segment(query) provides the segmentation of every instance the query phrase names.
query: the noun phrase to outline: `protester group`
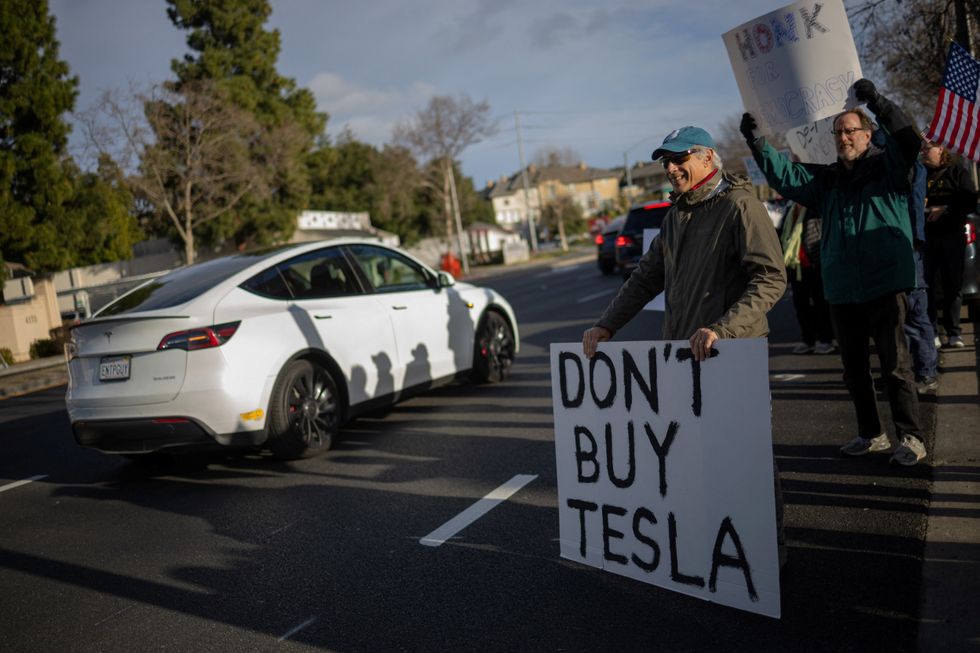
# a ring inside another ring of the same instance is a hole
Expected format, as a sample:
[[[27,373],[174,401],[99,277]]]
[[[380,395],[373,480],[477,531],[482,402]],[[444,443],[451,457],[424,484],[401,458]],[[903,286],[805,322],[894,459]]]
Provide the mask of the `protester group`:
[[[923,136],[903,111],[865,78],[853,84],[853,95],[874,114],[877,124],[860,108],[845,109],[832,120],[838,160],[827,165],[791,161],[758,133],[755,116],[745,113],[740,128],[755,160],[772,188],[790,201],[779,234],[745,178],[725,170],[712,138],[704,129],[688,126],[671,132],[651,156],[662,163],[673,188],[673,206],[651,246],[598,321],[583,334],[583,351],[589,358],[656,295],[665,292],[664,339],[688,339],[695,360],[705,360],[717,339],[768,336],[767,313],[783,295],[788,278],[802,338],[794,354],[840,354],[844,380],[856,413],[857,429],[839,449],[847,457],[891,450],[891,463],[914,465],[927,456],[917,395],[937,390],[937,349],[963,347],[960,318],[966,218],[977,206],[977,190],[971,173],[946,147]],[[872,370],[873,341],[893,420],[894,446],[881,421]],[[777,476],[777,514],[780,505]]]

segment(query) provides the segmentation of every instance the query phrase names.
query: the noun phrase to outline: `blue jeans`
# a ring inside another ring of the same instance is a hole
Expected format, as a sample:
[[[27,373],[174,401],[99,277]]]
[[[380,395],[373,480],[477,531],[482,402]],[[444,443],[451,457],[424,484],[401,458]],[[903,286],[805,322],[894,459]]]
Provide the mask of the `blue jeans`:
[[[917,379],[934,378],[937,374],[937,368],[938,356],[935,345],[935,332],[928,314],[928,293],[925,286],[922,253],[916,249],[915,254],[917,277],[917,288],[907,293],[908,303],[908,310],[904,325],[904,330],[912,360],[912,369]]]

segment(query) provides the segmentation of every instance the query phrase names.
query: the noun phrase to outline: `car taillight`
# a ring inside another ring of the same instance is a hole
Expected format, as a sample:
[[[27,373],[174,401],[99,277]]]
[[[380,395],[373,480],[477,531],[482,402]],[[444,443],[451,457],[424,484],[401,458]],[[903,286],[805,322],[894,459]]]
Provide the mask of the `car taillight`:
[[[971,244],[975,243],[977,239],[977,235],[976,228],[973,224],[968,222],[965,226],[965,232],[966,244]]]
[[[598,245],[602,245],[604,242],[604,238],[602,234],[597,234],[595,237],[595,244]]]
[[[233,322],[213,326],[171,333],[165,336],[158,346],[157,350],[172,349],[181,349],[188,351],[221,346],[233,336],[241,322]]]
[[[620,235],[617,238],[615,243],[617,247],[623,247],[630,246],[634,244],[634,239],[629,236]]]

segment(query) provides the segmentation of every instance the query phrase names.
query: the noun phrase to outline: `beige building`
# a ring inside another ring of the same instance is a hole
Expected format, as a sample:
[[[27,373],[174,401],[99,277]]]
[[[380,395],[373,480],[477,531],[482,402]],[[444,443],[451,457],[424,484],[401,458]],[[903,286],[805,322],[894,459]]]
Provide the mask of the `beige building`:
[[[12,276],[3,285],[3,303],[0,303],[0,348],[10,349],[15,363],[30,360],[30,347],[35,341],[48,339],[52,337],[51,331],[61,326],[62,322],[54,283],[50,278],[34,277],[22,266],[8,264],[8,275]]]
[[[527,222],[529,213],[538,221],[542,206],[568,196],[581,208],[585,217],[592,217],[613,210],[619,197],[622,173],[620,169],[609,170],[589,167],[584,163],[572,166],[551,166],[539,167],[532,164],[527,167],[527,196],[521,171],[490,184],[483,192],[493,205],[496,222],[503,227],[524,226]]]

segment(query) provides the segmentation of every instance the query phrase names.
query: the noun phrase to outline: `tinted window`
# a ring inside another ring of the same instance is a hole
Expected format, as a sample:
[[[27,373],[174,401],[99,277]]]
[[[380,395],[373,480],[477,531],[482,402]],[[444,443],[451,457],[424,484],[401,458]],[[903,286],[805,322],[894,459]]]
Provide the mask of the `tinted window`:
[[[276,265],[261,272],[243,283],[240,287],[256,294],[270,298],[287,300],[293,297],[292,293],[281,275]]]
[[[305,254],[277,265],[281,274],[296,299],[322,298],[344,296],[360,293],[361,289],[340,248],[333,247]]]
[[[358,264],[371,285],[379,292],[389,292],[422,289],[429,287],[429,275],[424,268],[413,261],[392,250],[368,245],[354,245],[350,248]]]
[[[220,258],[179,269],[146,283],[108,305],[96,314],[101,317],[132,312],[168,308],[188,302],[228,278],[281,250],[281,247]]]
[[[667,203],[658,202],[641,206],[634,207],[628,215],[621,233],[627,235],[633,235],[639,233],[648,228],[660,228],[664,218],[669,210],[671,205]]]

